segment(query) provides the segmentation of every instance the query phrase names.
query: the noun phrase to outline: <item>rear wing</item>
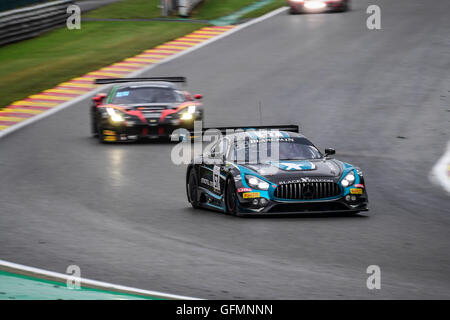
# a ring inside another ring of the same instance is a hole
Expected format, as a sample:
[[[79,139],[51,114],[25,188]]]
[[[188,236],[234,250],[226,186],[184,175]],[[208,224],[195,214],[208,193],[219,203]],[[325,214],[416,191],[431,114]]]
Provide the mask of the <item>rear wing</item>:
[[[299,133],[299,125],[269,125],[267,126],[252,126],[244,127],[240,126],[232,127],[225,127],[203,128],[202,127],[201,132],[194,130],[197,128],[187,129],[182,129],[185,133],[172,134],[172,141],[176,141],[178,139],[185,139],[189,137],[191,142],[201,140],[203,135],[211,136],[215,136],[220,134],[225,135],[233,133],[237,131],[239,132],[246,131],[286,131],[290,132]]]
[[[226,134],[227,132],[232,130],[235,131],[239,130],[246,131],[252,130],[253,131],[258,131],[262,130],[271,131],[285,131],[299,133],[299,126],[297,125],[269,125],[267,126],[259,126],[237,127],[222,127],[208,128],[204,128],[203,127],[202,132],[204,132],[208,130],[217,130],[221,132],[222,134]]]
[[[121,83],[132,82],[136,82],[157,81],[165,82],[180,83],[184,83],[184,85],[187,81],[186,77],[147,77],[145,78],[113,78],[99,79],[95,79],[94,83],[103,85],[104,84]]]

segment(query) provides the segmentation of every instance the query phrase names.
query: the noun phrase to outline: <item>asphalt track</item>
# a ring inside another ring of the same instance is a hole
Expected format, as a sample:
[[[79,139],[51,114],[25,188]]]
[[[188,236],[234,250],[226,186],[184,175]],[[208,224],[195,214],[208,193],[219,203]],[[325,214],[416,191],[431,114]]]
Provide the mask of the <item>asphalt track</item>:
[[[450,73],[450,25],[448,0],[424,1],[354,1],[353,11],[342,14],[290,15],[284,13],[244,29],[209,45],[151,70],[148,75],[183,75],[189,78],[188,90],[205,94],[207,125],[254,125],[259,123],[258,103],[262,103],[264,124],[298,122],[303,132],[321,147],[336,147],[337,158],[359,165],[365,173],[371,209],[369,218],[322,216],[278,218],[242,219],[208,211],[191,209],[186,200],[184,186],[185,167],[173,165],[170,160],[171,145],[160,143],[128,145],[101,145],[89,136],[88,101],[84,101],[0,139],[0,259],[63,273],[70,264],[80,265],[83,277],[135,287],[203,298],[446,298],[450,298],[450,200],[443,190],[430,184],[428,173],[443,152],[449,137]],[[369,31],[366,27],[366,9],[369,4],[379,4],[382,10],[382,31]],[[367,290],[366,285],[366,267],[377,264],[381,269],[381,290]]]

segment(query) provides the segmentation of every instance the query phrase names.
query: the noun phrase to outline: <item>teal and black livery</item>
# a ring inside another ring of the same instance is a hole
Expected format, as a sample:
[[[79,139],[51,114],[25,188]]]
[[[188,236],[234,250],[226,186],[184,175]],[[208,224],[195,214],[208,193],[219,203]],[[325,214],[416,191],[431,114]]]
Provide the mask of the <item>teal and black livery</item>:
[[[282,214],[321,213],[342,213],[357,214],[368,210],[368,197],[364,179],[361,169],[352,165],[332,158],[336,151],[328,147],[323,154],[310,140],[298,133],[298,126],[263,126],[244,129],[239,132],[221,136],[203,152],[201,159],[196,159],[187,167],[186,186],[188,200],[194,208],[203,207],[240,216]],[[220,132],[229,132],[229,128],[220,128]]]

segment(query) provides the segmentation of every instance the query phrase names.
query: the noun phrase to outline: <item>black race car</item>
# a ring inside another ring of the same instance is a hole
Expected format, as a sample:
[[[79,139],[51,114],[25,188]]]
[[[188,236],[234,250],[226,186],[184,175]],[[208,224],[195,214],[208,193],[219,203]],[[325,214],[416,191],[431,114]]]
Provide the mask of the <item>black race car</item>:
[[[358,167],[329,157],[335,153],[334,149],[325,149],[325,154],[321,153],[307,138],[298,133],[298,126],[257,127],[241,132],[218,137],[217,142],[211,144],[187,168],[186,185],[188,200],[194,208],[203,207],[237,215],[263,215],[285,213],[310,213],[321,212],[334,213],[341,212],[356,213],[368,210],[368,198],[362,172]],[[217,128],[223,133],[231,128]]]
[[[192,129],[195,121],[203,121],[202,95],[197,94],[192,98],[189,92],[181,90],[174,84],[180,82],[185,83],[186,79],[182,77],[156,77],[151,78],[130,78],[108,79],[96,79],[95,84],[114,84],[108,94],[101,93],[94,97],[91,109],[92,129],[93,135],[98,137],[101,142],[129,142],[144,138],[169,138],[174,130],[178,128]]]

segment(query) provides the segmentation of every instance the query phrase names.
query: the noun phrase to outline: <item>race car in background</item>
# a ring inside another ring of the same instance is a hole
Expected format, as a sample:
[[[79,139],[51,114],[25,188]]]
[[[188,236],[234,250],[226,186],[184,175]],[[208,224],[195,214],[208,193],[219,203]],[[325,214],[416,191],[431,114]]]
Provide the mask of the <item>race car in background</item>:
[[[206,148],[200,158],[195,159],[187,168],[186,187],[188,200],[194,208],[203,207],[235,215],[263,215],[295,213],[356,213],[368,210],[368,198],[362,172],[359,168],[347,163],[331,158],[335,150],[328,147],[323,155],[305,136],[298,133],[298,126],[273,126],[269,127],[255,127],[249,130],[224,136],[220,135],[216,142]],[[268,149],[267,144],[277,143],[279,151],[275,160],[264,161]],[[218,128],[222,133],[231,128]]]
[[[196,94],[193,98],[189,92],[180,90],[174,83],[186,83],[186,77],[153,77],[151,78],[130,78],[108,79],[96,79],[95,84],[113,84],[108,94],[100,93],[93,98],[93,104],[91,108],[92,133],[99,138],[100,142],[130,142],[145,138],[168,138],[176,128],[192,129],[195,121],[203,121],[202,95]]]
[[[342,12],[346,11],[350,9],[350,0],[288,0],[288,4],[290,8],[290,14],[301,13],[327,12]]]

